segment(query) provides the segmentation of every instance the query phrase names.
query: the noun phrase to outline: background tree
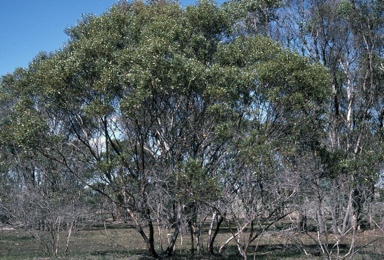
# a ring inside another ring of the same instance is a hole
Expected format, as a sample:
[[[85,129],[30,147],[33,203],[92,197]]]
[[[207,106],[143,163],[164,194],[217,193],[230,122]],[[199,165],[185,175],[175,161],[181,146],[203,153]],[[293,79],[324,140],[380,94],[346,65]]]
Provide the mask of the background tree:
[[[336,160],[335,154],[324,141],[329,125],[324,124],[328,118],[330,90],[328,74],[323,67],[257,34],[269,35],[268,31],[281,3],[277,1],[254,2],[248,11],[242,10],[244,2],[233,2],[222,8],[209,1],[202,1],[183,10],[175,3],[160,1],[147,4],[140,2],[121,2],[99,17],[85,16],[77,26],[67,29],[70,40],[64,48],[52,54],[40,54],[28,67],[4,78],[1,83],[3,104],[11,105],[1,123],[2,146],[17,156],[24,155],[15,165],[18,174],[33,175],[30,191],[37,182],[36,196],[29,198],[41,201],[42,209],[52,199],[50,207],[60,213],[68,206],[78,205],[70,201],[82,198],[82,192],[95,191],[103,195],[121,210],[127,221],[132,221],[153,257],[173,254],[176,241],[182,229],[188,229],[197,248],[201,248],[202,225],[209,216],[218,216],[215,234],[209,231],[209,251],[213,254],[214,237],[223,222],[231,228],[236,227],[229,239],[236,239],[240,254],[246,259],[249,246],[271,225],[299,206],[294,202],[301,193],[299,186],[306,178],[304,165],[315,157],[323,159],[321,167],[328,167],[328,157]],[[61,192],[72,189],[81,191],[81,196],[68,199]],[[164,245],[161,234],[173,230],[169,243]],[[240,239],[247,228],[249,232],[245,240]],[[195,253],[195,244],[191,243],[191,254]],[[58,215],[49,215],[51,223]],[[77,184],[69,189],[70,182]]]
[[[373,197],[375,184],[382,167],[382,161],[381,136],[379,128],[381,118],[377,108],[382,102],[382,95],[378,92],[382,87],[382,75],[379,69],[379,64],[382,57],[382,4],[378,1],[315,1],[291,1],[283,8],[279,12],[284,22],[279,27],[278,39],[284,46],[295,49],[312,60],[320,62],[327,67],[332,77],[332,82],[331,86],[333,95],[327,118],[329,125],[323,129],[328,133],[328,137],[322,139],[320,149],[316,154],[321,168],[315,186],[318,194],[323,194],[318,197],[319,208],[317,224],[320,232],[326,232],[327,228],[323,215],[332,214],[332,233],[339,238],[350,231],[355,231],[369,214],[368,210]]]
[[[38,99],[34,92],[36,86],[28,75],[28,71],[19,69],[14,74],[2,78],[2,94],[3,116],[1,120],[2,132],[2,159],[3,164],[2,171],[2,184],[4,188],[2,196],[1,206],[6,215],[8,223],[20,226],[30,232],[46,254],[55,256],[61,253],[67,253],[71,236],[81,225],[87,214],[87,208],[84,203],[86,198],[83,186],[59,164],[55,160],[45,157],[40,149],[50,149],[43,144],[48,141],[49,130],[46,123],[50,120],[45,113],[34,106],[39,104]],[[31,102],[35,96],[35,103]]]

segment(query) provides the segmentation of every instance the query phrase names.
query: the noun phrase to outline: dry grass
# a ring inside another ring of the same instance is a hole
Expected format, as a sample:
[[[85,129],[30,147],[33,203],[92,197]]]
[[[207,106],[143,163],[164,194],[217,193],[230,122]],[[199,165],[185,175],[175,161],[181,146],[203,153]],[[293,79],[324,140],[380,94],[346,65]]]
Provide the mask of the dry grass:
[[[59,257],[63,259],[149,259],[145,245],[139,235],[133,228],[124,226],[105,229],[104,228],[79,231],[72,236],[69,252],[65,256]],[[256,255],[257,259],[322,259],[319,248],[309,235],[316,237],[316,233],[304,234],[297,235],[288,232],[284,233],[271,233],[264,234],[249,250],[249,255],[251,259]],[[0,233],[0,259],[48,259],[42,252],[32,235],[22,230],[2,230]],[[382,231],[375,230],[358,233],[356,241],[358,251],[353,259],[384,259],[384,235]],[[187,234],[179,237],[176,247],[175,255],[172,259],[189,259],[190,255],[190,246],[189,235]],[[222,254],[213,258],[216,259],[240,259],[236,247],[233,241]],[[351,238],[347,236],[340,244],[341,253],[344,253],[348,249]],[[217,246],[221,245],[231,234],[225,232],[218,235],[216,243]],[[208,259],[204,252],[193,259]],[[203,237],[202,242],[205,247],[207,242],[206,237]],[[335,243],[330,234],[329,239],[330,244]],[[303,249],[313,255],[305,256]],[[162,241],[166,243],[166,236],[164,236]],[[333,256],[335,256],[336,250],[334,247]],[[66,241],[63,236],[62,241]]]

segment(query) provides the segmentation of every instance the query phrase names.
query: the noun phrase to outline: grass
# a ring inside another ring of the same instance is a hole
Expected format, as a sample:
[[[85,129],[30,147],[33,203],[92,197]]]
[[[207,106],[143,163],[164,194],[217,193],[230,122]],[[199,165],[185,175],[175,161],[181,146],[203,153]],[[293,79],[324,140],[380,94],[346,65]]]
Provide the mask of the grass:
[[[122,226],[104,229],[104,228],[84,230],[76,233],[71,237],[71,242],[69,250],[65,256],[57,257],[60,259],[92,259],[96,260],[107,259],[128,259],[132,260],[145,259],[151,259],[148,255],[145,245],[138,233],[132,227]],[[249,250],[249,255],[252,260],[255,254],[258,259],[322,259],[319,248],[309,236],[305,234],[298,235],[278,233],[267,233],[253,245]],[[49,259],[42,251],[31,234],[23,230],[0,230],[0,259],[8,260],[29,259]],[[356,243],[359,250],[353,259],[384,259],[384,235],[381,231],[375,230],[358,233]],[[169,259],[190,259],[190,243],[188,234],[179,237],[175,250],[175,256]],[[232,241],[222,254],[210,259],[240,259],[236,246]],[[225,232],[218,235],[216,246],[220,245],[231,235]],[[341,250],[348,250],[350,238],[347,237],[340,245]],[[193,259],[209,259],[204,253],[198,255]],[[307,252],[313,254],[310,256],[306,256],[301,248],[305,248]],[[205,246],[207,242],[205,236],[201,243]],[[61,237],[61,241],[65,241],[65,237]],[[166,237],[163,238],[165,243],[166,245]]]

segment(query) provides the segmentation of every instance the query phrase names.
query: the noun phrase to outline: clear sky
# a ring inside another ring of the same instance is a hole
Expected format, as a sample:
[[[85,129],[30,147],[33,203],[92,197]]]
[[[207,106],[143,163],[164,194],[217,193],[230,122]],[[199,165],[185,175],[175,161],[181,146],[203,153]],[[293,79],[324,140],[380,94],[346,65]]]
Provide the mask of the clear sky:
[[[49,52],[57,50],[61,48],[68,38],[64,31],[65,27],[74,26],[83,14],[90,14],[100,15],[119,0],[0,0],[0,31],[2,34],[0,40],[0,76],[8,73],[12,73],[16,67],[26,67],[38,53],[42,51]],[[180,0],[181,5],[184,6],[195,3],[195,0]]]

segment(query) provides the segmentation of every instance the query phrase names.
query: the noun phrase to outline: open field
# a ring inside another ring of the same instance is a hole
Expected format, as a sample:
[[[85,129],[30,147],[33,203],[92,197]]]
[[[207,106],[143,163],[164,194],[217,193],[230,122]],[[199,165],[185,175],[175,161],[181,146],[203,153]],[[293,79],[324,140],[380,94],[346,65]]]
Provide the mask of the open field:
[[[124,226],[114,226],[114,227],[83,230],[76,233],[72,236],[69,249],[66,254],[60,254],[59,259],[136,259],[151,259],[148,255],[145,245],[138,234],[132,227]],[[322,259],[319,248],[309,235],[316,237],[316,233],[296,235],[288,232],[286,233],[267,233],[258,240],[249,251],[249,255],[250,259],[300,259]],[[49,259],[41,250],[32,235],[23,230],[0,230],[0,259]],[[356,241],[358,251],[352,259],[384,259],[384,233],[378,230],[373,230],[358,233]],[[176,245],[175,256],[170,259],[190,259],[190,238],[188,234],[181,235]],[[241,258],[233,241],[222,253],[209,259],[240,259]],[[224,230],[218,237],[216,243],[216,251],[217,253],[218,247],[231,235]],[[346,237],[345,241],[341,241],[340,246],[340,250],[346,250],[349,245],[350,239]],[[200,253],[202,254],[197,254],[193,259],[207,259],[209,258],[205,252]],[[206,246],[206,237],[203,237],[202,242]],[[61,240],[64,245],[65,239],[64,234]],[[305,255],[304,250],[312,255]],[[163,241],[166,245],[166,236]]]

